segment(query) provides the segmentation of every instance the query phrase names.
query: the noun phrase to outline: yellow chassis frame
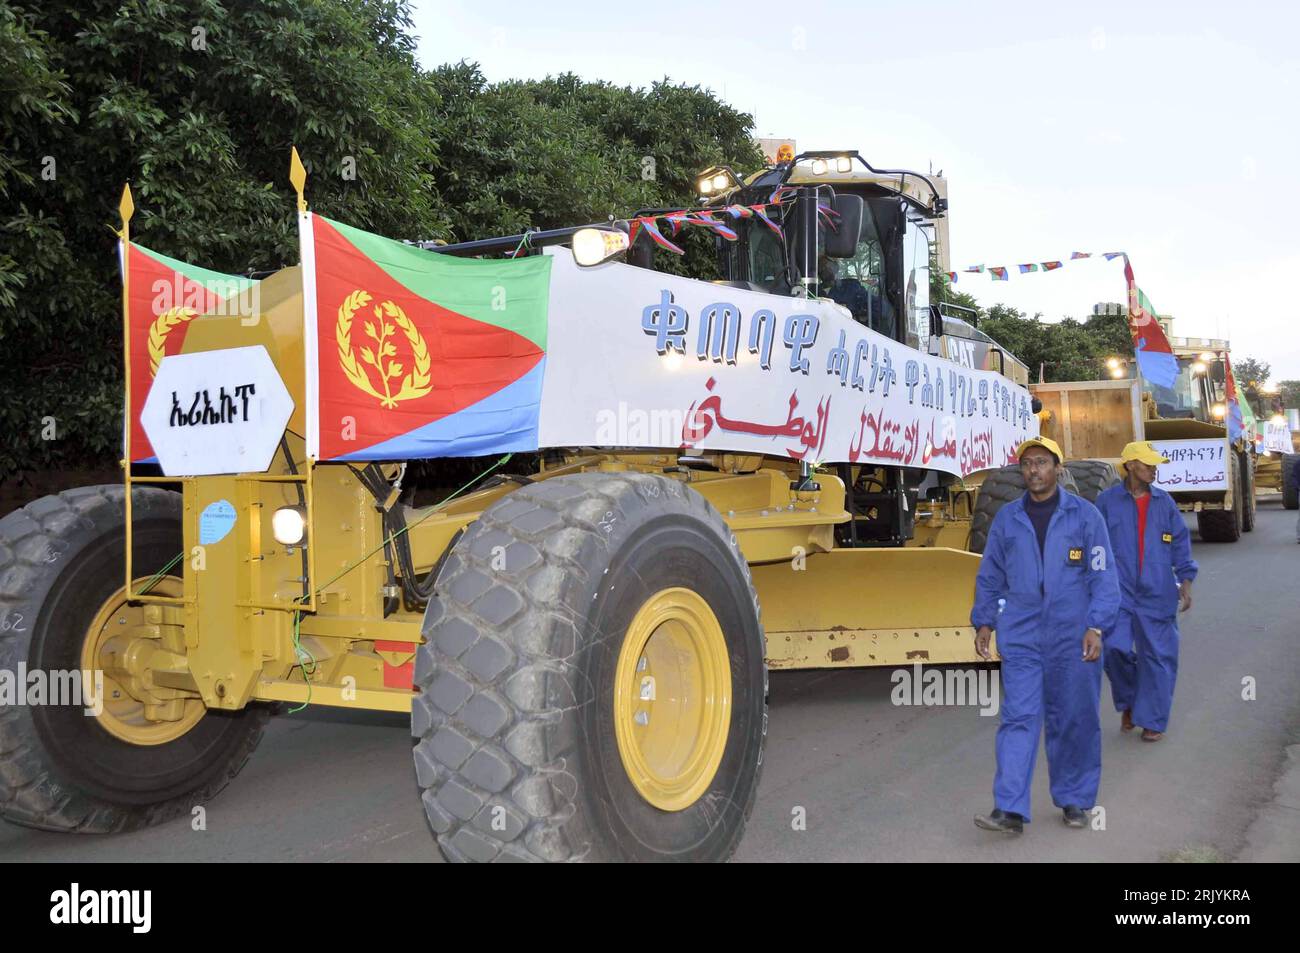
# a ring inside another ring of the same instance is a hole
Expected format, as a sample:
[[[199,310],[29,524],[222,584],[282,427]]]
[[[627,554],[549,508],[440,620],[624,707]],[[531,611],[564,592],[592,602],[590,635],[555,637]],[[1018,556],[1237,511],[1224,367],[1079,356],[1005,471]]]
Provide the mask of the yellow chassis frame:
[[[171,666],[150,669],[154,686],[196,692],[210,708],[237,709],[252,701],[322,704],[392,711],[409,711],[412,694],[396,674],[408,668],[421,641],[421,613],[400,609],[384,617],[383,596],[389,572],[380,513],[349,465],[301,461],[293,475],[281,453],[267,474],[189,478],[125,476],[128,492],[136,484],[179,483],[184,497],[185,559],[183,597],[134,594],[136,601],[171,606],[163,622],[184,628],[185,657],[156,655]],[[835,546],[834,527],[849,520],[843,482],[834,474],[818,473],[819,491],[791,489],[798,468],[788,461],[724,454],[708,455],[713,468],[678,468],[676,454],[592,452],[573,455],[531,477],[536,480],[577,472],[653,471],[680,480],[709,500],[736,534],[758,592],[766,632],[768,664],[775,669],[908,665],[923,662],[977,662],[968,614],[979,557],[963,550],[969,508],[933,506],[918,515],[916,539],[908,547],[847,549]],[[438,508],[409,511],[408,532],[416,571],[424,573],[437,563],[458,532],[516,487],[508,483],[462,496]],[[269,520],[276,507],[296,504],[300,488],[307,508],[306,575],[302,575],[302,547],[286,549],[273,541]],[[213,503],[233,500],[238,519],[227,538],[205,545],[198,543],[200,514]],[[303,441],[289,433],[293,454],[301,457]]]

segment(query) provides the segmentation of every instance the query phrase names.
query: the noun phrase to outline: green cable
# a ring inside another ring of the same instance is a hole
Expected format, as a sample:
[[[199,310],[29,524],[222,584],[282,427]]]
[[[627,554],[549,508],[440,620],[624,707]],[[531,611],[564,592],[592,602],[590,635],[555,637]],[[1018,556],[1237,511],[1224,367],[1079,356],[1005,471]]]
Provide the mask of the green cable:
[[[357,562],[347,567],[316,590],[316,594],[364,563],[396,538],[435,514],[442,507],[476,483],[509,461],[514,456],[512,452],[504,455],[497,462],[456,490],[434,506],[419,520],[402,528]],[[301,607],[294,609],[293,642],[296,658],[300,659],[304,653],[310,660],[310,664],[299,662],[308,691],[307,700],[297,707],[287,711],[291,714],[303,710],[311,703],[312,685],[308,676],[315,673],[317,661],[309,650],[302,646],[300,628],[302,612]],[[181,561],[184,555],[182,550],[152,576],[137,595],[146,595],[173,568]],[[301,596],[294,600],[300,605],[305,596]]]
[[[497,462],[435,505],[422,517],[414,523],[406,525],[402,529],[388,537],[377,547],[351,565],[347,567],[316,589],[316,594],[364,563],[388,544],[437,513],[440,508],[462,493],[475,483],[487,476],[513,458],[513,453],[509,453],[500,458]],[[298,597],[296,601],[300,602],[305,597]]]
[[[176,555],[150,578],[140,592],[134,595],[143,595],[148,594],[161,579],[164,576],[182,560],[184,553],[183,551]]]
[[[317,588],[315,594],[319,594],[356,568],[363,565],[368,559],[404,533],[417,527],[441,508],[499,467],[503,467],[516,454],[503,455],[499,460],[459,489],[454,491],[442,501],[429,508],[429,512],[413,523],[406,525],[359,559]],[[294,601],[300,605],[294,611],[294,643],[295,657],[301,659],[304,652],[311,661],[311,671],[302,663],[303,679],[307,685],[307,701],[286,713],[292,715],[310,705],[312,700],[312,682],[307,676],[316,671],[316,657],[307,649],[303,649],[301,628],[303,616],[302,603],[306,595],[300,595]]]
[[[312,684],[309,677],[316,669],[316,661],[311,652],[302,646],[300,634],[301,610],[295,610],[293,629],[293,642],[295,649],[295,657],[299,660],[299,664],[307,689],[307,698],[300,706],[286,710],[289,715],[305,709],[310,703],[312,695]],[[304,653],[310,660],[310,666],[301,660]]]

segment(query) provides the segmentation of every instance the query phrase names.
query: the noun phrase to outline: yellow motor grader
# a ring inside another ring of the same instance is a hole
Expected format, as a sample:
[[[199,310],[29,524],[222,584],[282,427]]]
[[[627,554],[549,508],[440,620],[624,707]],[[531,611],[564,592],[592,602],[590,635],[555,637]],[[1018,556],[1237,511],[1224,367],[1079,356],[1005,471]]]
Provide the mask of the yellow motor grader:
[[[458,359],[422,317],[358,295],[330,299],[327,280],[352,278],[322,265],[323,245],[260,283],[255,315],[213,313],[202,304],[153,316],[147,343],[126,338],[127,374],[154,374],[141,415],[162,470],[126,463],[124,485],[87,487],[43,498],[0,520],[0,670],[81,673],[93,697],[75,704],[0,704],[0,816],[45,830],[97,833],[130,830],[188,813],[239,773],[276,708],[321,705],[411,713],[417,787],[443,855],[454,860],[722,860],[734,851],[754,803],[767,729],[768,670],[976,661],[968,616],[979,557],[966,546],[981,495],[980,477],[1008,463],[1019,440],[1038,431],[1022,365],[928,302],[930,256],[947,203],[941,184],[919,173],[873,169],[856,152],[804,153],[744,179],[723,168],[701,177],[701,204],[676,224],[715,231],[721,281],[693,281],[655,269],[676,210],[646,209],[624,222],[447,245],[408,245],[403,253],[450,264],[545,262],[553,270],[540,426],[525,473],[493,449],[480,477],[446,501],[415,507],[405,457],[332,457],[320,451],[312,416],[330,384],[318,366],[352,381],[360,419],[444,386],[429,362]],[[610,411],[638,388],[697,396],[668,401],[680,420],[670,439],[588,435],[589,411]],[[566,349],[601,348],[626,325],[631,333],[592,360],[566,357]],[[365,333],[385,342],[372,352],[359,347]],[[316,308],[331,322],[314,337]],[[412,355],[403,368],[387,347]]]

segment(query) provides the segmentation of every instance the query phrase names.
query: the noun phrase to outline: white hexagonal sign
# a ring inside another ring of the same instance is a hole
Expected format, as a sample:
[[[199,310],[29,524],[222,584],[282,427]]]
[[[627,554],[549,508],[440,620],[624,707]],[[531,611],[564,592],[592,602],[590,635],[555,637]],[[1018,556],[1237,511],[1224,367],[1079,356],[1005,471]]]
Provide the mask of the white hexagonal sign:
[[[189,476],[267,471],[295,405],[264,345],[173,355],[163,358],[141,412],[141,423],[166,475]]]

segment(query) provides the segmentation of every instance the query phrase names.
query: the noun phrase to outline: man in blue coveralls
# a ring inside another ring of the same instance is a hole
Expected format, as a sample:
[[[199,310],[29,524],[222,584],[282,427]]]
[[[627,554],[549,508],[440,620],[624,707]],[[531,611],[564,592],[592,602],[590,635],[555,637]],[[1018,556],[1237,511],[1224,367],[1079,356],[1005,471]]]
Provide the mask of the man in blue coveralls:
[[[1000,726],[997,733],[993,812],[975,818],[976,825],[988,831],[1018,834],[1030,819],[1031,780],[1044,725],[1052,799],[1069,827],[1087,827],[1086,811],[1093,809],[1101,775],[1100,701],[1102,637],[1113,624],[1119,605],[1119,589],[1104,520],[1092,504],[1057,487],[1063,459],[1059,446],[1048,438],[1032,438],[1018,448],[1019,465],[1027,487],[1026,495],[1003,505],[992,521],[977,578],[971,621],[976,630],[976,651],[990,660],[990,636],[996,628],[1003,689]]]
[[[1113,545],[1122,594],[1121,608],[1113,632],[1106,638],[1104,663],[1117,712],[1122,712],[1122,731],[1131,731],[1136,724],[1143,727],[1142,741],[1159,742],[1167,728],[1177,672],[1179,637],[1176,614],[1191,607],[1191,585],[1199,569],[1191,554],[1190,536],[1178,507],[1168,493],[1153,485],[1158,465],[1169,461],[1147,441],[1129,443],[1122,452],[1125,481],[1102,492],[1097,501]]]

